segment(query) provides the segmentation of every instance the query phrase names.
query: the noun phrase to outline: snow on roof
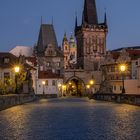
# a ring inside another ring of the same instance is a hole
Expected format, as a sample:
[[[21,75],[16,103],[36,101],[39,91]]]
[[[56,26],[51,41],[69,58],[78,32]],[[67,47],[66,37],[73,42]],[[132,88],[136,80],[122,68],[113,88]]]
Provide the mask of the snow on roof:
[[[25,57],[29,57],[33,55],[33,47],[23,46],[16,46],[16,47],[10,50],[9,52],[18,57],[21,55],[24,55]]]

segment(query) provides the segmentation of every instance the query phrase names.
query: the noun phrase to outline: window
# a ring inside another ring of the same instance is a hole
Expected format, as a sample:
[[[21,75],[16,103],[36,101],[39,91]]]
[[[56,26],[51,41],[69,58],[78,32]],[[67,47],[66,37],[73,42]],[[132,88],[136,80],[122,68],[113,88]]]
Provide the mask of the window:
[[[137,60],[136,65],[138,65],[138,61]]]
[[[97,71],[98,69],[98,62],[95,62],[94,65],[94,71]]]
[[[52,86],[56,86],[56,81],[54,80],[52,80]]]
[[[56,65],[58,67],[60,67],[60,62],[57,62]]]
[[[10,60],[7,56],[6,58],[5,56],[4,61],[5,64],[10,62]]]
[[[43,71],[43,66],[40,66],[40,71]]]
[[[48,55],[52,55],[53,54],[53,50],[49,49],[47,53]]]
[[[114,86],[114,90],[116,90],[116,86]]]
[[[45,85],[48,86],[48,80],[46,80]]]
[[[88,44],[86,48],[87,54],[91,53],[90,52],[90,48]]]
[[[112,66],[111,68],[111,72],[115,72],[115,66]]]
[[[4,73],[4,79],[10,79],[10,74],[11,73],[8,72]]]
[[[57,74],[61,75],[60,74],[60,70],[57,70]]]
[[[122,86],[120,86],[120,90],[122,91]]]
[[[66,55],[66,58],[65,56],[67,62],[68,58]]]
[[[47,62],[46,65],[48,67],[50,67],[50,62]]]

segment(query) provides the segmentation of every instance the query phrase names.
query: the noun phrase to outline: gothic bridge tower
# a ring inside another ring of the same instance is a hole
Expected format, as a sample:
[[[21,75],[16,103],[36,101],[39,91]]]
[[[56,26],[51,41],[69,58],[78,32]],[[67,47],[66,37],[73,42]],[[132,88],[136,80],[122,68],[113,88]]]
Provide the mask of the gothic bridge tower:
[[[105,14],[103,23],[99,23],[98,20],[95,0],[85,0],[84,8],[82,18],[82,23],[79,27],[77,24],[77,18],[76,16],[75,29],[75,34],[77,42],[77,61],[78,67],[83,69],[85,70],[98,71],[100,66],[99,63],[100,63],[99,61],[106,53],[106,37],[108,30],[106,15],[106,12]]]

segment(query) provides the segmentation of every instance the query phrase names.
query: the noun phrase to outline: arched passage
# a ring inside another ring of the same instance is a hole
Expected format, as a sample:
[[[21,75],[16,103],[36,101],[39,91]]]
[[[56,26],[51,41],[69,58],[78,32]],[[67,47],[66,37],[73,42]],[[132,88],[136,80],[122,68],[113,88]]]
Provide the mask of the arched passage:
[[[86,92],[85,93],[86,87],[86,86],[83,80],[80,78],[76,76],[73,76],[69,78],[65,83],[67,87],[67,95],[74,96],[84,96]]]

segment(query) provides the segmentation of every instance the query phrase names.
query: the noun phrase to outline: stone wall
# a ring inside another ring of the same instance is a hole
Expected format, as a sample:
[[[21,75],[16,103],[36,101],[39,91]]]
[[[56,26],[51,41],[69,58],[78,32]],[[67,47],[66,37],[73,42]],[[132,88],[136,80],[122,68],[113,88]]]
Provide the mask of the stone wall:
[[[88,98],[92,99],[106,101],[114,102],[119,103],[123,103],[135,105],[139,105],[140,107],[140,95],[136,95],[132,94],[133,95],[127,94],[95,94],[91,96]]]
[[[35,96],[33,95],[19,94],[21,95],[0,95],[0,110],[6,109],[13,106],[25,103],[30,102],[35,100]]]
[[[36,95],[36,99],[40,99],[44,98],[49,99],[53,98],[57,98],[59,96],[56,94],[44,94],[46,95],[40,94],[36,94],[35,97]]]

